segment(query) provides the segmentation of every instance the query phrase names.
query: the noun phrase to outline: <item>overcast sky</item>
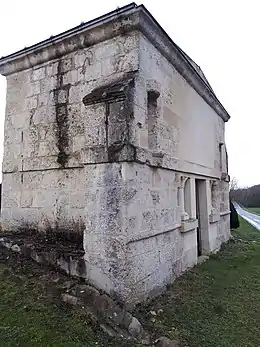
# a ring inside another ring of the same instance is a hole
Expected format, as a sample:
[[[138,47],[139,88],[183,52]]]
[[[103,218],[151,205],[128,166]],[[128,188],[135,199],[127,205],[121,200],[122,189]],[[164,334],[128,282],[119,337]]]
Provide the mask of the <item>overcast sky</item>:
[[[230,175],[237,178],[239,185],[246,186],[260,183],[259,163],[258,134],[260,128],[259,105],[260,58],[259,39],[260,26],[259,15],[259,8],[260,4],[258,0],[145,0],[136,4],[144,4],[171,37],[204,71],[216,94],[231,116],[226,128],[226,140],[229,157],[229,167]],[[94,1],[78,0],[69,1],[63,0],[46,0],[42,1],[24,0],[2,1],[0,15],[0,57],[6,55],[30,45],[84,22],[129,3],[131,1],[109,0],[98,0]],[[0,75],[0,141],[3,142],[3,134],[5,103],[5,78]],[[2,146],[0,146],[0,159],[2,162]]]

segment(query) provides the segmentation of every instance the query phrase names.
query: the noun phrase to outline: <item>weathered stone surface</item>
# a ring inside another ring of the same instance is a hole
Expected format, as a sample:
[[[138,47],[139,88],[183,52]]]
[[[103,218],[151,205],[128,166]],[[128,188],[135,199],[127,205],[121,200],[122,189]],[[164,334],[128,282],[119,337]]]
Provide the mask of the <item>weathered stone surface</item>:
[[[143,328],[139,321],[134,317],[133,317],[131,322],[128,328],[128,329],[130,333],[133,337],[137,337],[142,334],[143,330]]]
[[[198,258],[198,264],[200,264],[208,260],[209,258],[209,256],[201,256],[199,257]]]
[[[64,302],[70,305],[74,305],[73,306],[77,305],[77,303],[78,299],[76,297],[65,293],[66,294],[62,294],[61,298],[63,302]]]
[[[179,341],[175,341],[168,339],[170,338],[164,337],[160,337],[156,342],[156,347],[180,347],[180,345]]]
[[[34,250],[32,256],[38,261],[57,262],[69,275],[87,278],[91,284],[103,290],[112,296],[131,305],[163,291],[166,285],[188,268],[196,264],[198,259],[197,224],[201,228],[199,251],[206,254],[217,250],[229,237],[229,207],[226,157],[224,155],[224,120],[229,119],[221,104],[217,102],[210,87],[185,60],[172,44],[141,9],[133,7],[127,16],[114,15],[113,20],[80,29],[70,33],[71,37],[52,42],[27,55],[0,65],[1,70],[7,77],[7,93],[4,148],[2,207],[1,222],[3,231],[36,230],[41,233],[57,235],[59,240],[75,238],[78,244],[84,244],[84,257],[77,261],[72,257],[48,258],[48,254],[39,254]],[[201,205],[196,209],[196,195]],[[220,216],[218,220],[209,218],[216,215]],[[200,222],[196,221],[198,209]]]

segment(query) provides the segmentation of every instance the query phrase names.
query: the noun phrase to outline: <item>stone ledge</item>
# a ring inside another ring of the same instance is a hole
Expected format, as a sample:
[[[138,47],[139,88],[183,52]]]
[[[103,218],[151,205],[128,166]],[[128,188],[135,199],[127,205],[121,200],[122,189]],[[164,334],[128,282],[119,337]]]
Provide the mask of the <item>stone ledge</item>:
[[[75,251],[59,248],[59,245],[55,246],[46,247],[46,245],[32,238],[27,239],[24,234],[22,238],[18,235],[14,234],[10,236],[0,237],[0,245],[6,248],[23,255],[27,258],[31,259],[40,264],[53,268],[74,278],[81,278],[100,290],[102,290],[110,295],[113,291],[113,285],[110,278],[106,274],[101,273],[100,269],[86,261],[84,257],[84,252],[80,251]],[[100,276],[102,276],[102,281],[100,281]]]
[[[220,212],[220,217],[222,217],[230,214],[232,212],[228,211],[223,211],[225,212]]]
[[[33,246],[32,244],[24,246],[17,236],[10,233],[0,233],[0,251],[5,257],[9,262],[13,257],[16,263],[18,258],[27,261],[33,260],[42,265],[38,269],[36,263],[34,266],[30,265],[30,273],[34,273],[41,282],[41,284],[46,285],[48,295],[51,295],[56,301],[58,298],[67,305],[74,308],[84,314],[87,314],[88,318],[96,325],[98,324],[103,331],[110,336],[121,340],[124,347],[126,341],[130,341],[141,346],[166,346],[164,343],[167,342],[167,346],[179,347],[179,341],[173,341],[165,337],[156,338],[156,334],[148,332],[144,328],[140,322],[132,313],[128,311],[126,307],[103,292],[95,288],[87,283],[83,283],[79,280],[75,278],[71,278],[66,275],[61,273],[50,268],[48,263],[44,262],[38,250],[33,255],[39,254],[33,258],[26,250]],[[20,260],[18,264],[24,264]],[[21,276],[18,277],[21,281]]]
[[[60,269],[63,272],[73,277],[86,278],[86,268],[84,260],[84,252],[74,252],[70,250],[66,250],[62,251],[58,247],[55,250],[40,244],[30,239],[29,240],[23,239],[18,236],[14,235],[8,236],[6,235],[0,238],[0,245],[15,252],[22,254],[22,255],[35,261],[38,263],[46,265]]]
[[[40,250],[40,244],[37,249],[32,243],[25,243],[17,241],[17,237],[4,235],[6,236],[0,238],[0,247],[9,251],[19,254],[25,258],[30,259],[40,264],[46,268],[46,275],[50,269],[63,270],[59,273],[65,273],[72,277],[66,292],[61,293],[61,300],[66,303],[84,310],[96,324],[97,321],[102,329],[111,336],[135,340],[146,345],[151,345],[152,342],[149,333],[145,331],[141,323],[120,303],[110,297],[110,296],[86,283],[82,284],[75,277],[81,277],[76,266],[76,262],[82,262],[82,257],[76,258],[65,254],[61,254],[44,250]],[[63,263],[59,265],[61,258]]]
[[[181,224],[181,233],[183,233],[188,232],[197,228],[198,226],[198,220],[196,219],[188,219],[190,220],[183,221]]]
[[[211,213],[209,216],[209,221],[211,224],[219,221],[220,219],[220,213]]]
[[[135,145],[135,157],[134,161],[138,163],[147,165],[151,167],[155,167],[164,169],[177,171],[182,172],[199,175],[205,177],[210,177],[219,180],[220,175],[218,170],[214,169],[210,169],[201,165],[194,163],[186,161],[181,160],[176,157],[174,157],[165,153],[161,154],[162,153],[153,153],[149,150]]]
[[[165,234],[171,232],[172,232],[177,229],[181,227],[181,223],[176,223],[169,229],[158,232],[151,231],[147,232],[143,232],[136,234],[130,236],[127,242],[127,244],[140,241],[146,239],[159,236],[160,235]]]

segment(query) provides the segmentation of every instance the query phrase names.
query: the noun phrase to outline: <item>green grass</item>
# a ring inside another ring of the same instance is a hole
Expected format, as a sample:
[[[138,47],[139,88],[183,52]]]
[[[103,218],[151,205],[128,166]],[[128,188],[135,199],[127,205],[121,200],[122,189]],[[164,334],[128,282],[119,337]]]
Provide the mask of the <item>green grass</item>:
[[[191,347],[260,347],[260,331],[259,327],[260,317],[260,232],[258,232],[246,222],[241,220],[241,226],[238,231],[233,232],[235,239],[225,246],[218,254],[211,256],[210,260],[203,264],[196,267],[176,281],[168,290],[166,294],[157,299],[139,312],[140,317],[150,330],[172,338],[179,338]],[[157,316],[151,315],[150,311],[157,311]],[[157,310],[163,310],[159,315]]]
[[[34,278],[30,278],[28,274],[20,276],[20,277],[4,265],[0,263],[0,347],[13,347],[17,346],[32,347],[48,346],[63,347],[94,347],[101,346],[122,347],[122,341],[116,341],[110,338],[101,331],[99,327],[92,325],[86,314],[76,312],[65,306],[60,305],[60,307],[52,302],[43,289]],[[135,346],[124,342],[124,346]],[[18,279],[22,277],[23,281]]]
[[[247,208],[250,212],[260,215],[260,207],[255,207],[253,208]]]
[[[149,304],[138,308],[135,313],[149,331],[157,336],[165,335],[173,339],[177,338],[186,343],[191,347],[260,347],[260,234],[246,222],[242,220],[240,229],[233,232],[234,240],[225,245],[218,254],[211,256],[210,260],[203,264],[194,268],[176,281],[163,296],[157,298]],[[97,346],[112,347],[134,347],[133,343],[109,339],[101,330],[93,325],[85,314],[54,304],[39,281],[38,270],[30,270],[33,265],[19,264],[14,260],[10,265],[3,254],[0,266],[0,347],[21,346],[87,347]]]

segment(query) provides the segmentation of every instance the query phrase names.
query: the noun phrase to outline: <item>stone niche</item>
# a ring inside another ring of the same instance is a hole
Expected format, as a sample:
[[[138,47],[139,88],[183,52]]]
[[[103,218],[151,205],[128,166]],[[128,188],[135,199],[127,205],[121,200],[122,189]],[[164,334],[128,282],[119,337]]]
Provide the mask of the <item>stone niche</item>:
[[[109,84],[98,87],[93,90],[82,99],[83,103],[87,109],[92,108],[100,104],[102,105],[104,114],[105,142],[103,146],[88,146],[87,149],[91,152],[91,157],[88,163],[93,162],[108,162],[131,161],[135,160],[134,153],[134,147],[130,145],[130,138],[131,124],[133,117],[133,104],[132,106],[134,89],[134,73],[130,73],[125,76]]]

